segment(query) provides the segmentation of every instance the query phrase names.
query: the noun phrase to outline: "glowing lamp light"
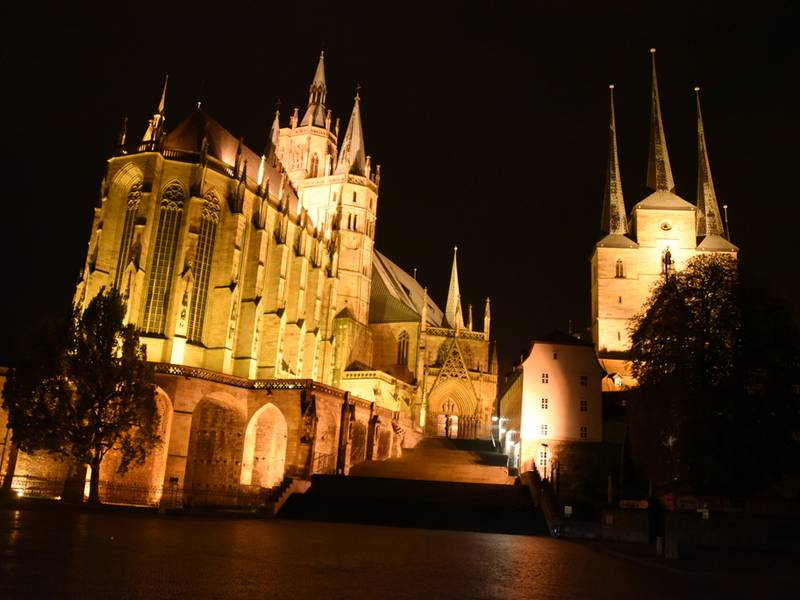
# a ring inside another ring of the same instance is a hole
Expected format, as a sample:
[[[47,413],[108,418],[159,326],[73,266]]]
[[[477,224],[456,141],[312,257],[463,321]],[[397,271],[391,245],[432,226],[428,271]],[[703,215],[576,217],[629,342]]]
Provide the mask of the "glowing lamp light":
[[[15,491],[17,492],[16,493],[17,497],[22,497],[23,495],[23,490],[19,489]]]

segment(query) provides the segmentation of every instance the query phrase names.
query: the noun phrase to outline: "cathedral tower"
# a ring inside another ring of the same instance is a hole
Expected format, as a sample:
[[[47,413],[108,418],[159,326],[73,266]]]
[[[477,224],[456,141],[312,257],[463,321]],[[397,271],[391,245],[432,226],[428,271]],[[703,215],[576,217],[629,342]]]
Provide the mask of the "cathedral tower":
[[[604,193],[602,226],[603,236],[597,243],[591,259],[592,299],[591,330],[598,354],[606,371],[613,375],[616,383],[633,384],[626,355],[630,349],[631,321],[648,299],[654,286],[663,278],[684,267],[691,258],[702,252],[718,251],[735,253],[739,250],[724,237],[710,171],[698,98],[698,140],[699,166],[697,207],[676,195],[664,128],[655,63],[655,49],[651,49],[652,82],[651,91],[651,115],[647,183],[652,193],[635,205],[626,221],[620,174],[612,85],[607,178]]]

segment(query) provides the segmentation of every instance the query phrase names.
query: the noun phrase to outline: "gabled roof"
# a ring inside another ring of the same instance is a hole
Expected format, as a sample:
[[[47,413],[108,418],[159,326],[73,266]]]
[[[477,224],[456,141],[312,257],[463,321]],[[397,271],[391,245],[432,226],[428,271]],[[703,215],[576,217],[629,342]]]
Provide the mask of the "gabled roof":
[[[608,234],[599,241],[596,245],[598,247],[625,248],[637,248],[639,247],[638,243],[632,240],[625,235],[617,234]]]
[[[421,317],[423,304],[427,300],[427,324],[435,326],[441,326],[443,317],[442,311],[426,293],[421,285],[410,275],[376,249],[373,253],[373,279],[370,302],[370,322],[388,322],[414,320],[418,321]]]
[[[638,209],[677,210],[695,210],[696,206],[684,200],[672,192],[664,190],[657,190],[638,203],[634,207],[634,211]]]
[[[714,251],[718,252],[720,251],[735,252],[739,250],[739,248],[720,235],[712,234],[704,237],[697,247],[698,250],[705,251]]]

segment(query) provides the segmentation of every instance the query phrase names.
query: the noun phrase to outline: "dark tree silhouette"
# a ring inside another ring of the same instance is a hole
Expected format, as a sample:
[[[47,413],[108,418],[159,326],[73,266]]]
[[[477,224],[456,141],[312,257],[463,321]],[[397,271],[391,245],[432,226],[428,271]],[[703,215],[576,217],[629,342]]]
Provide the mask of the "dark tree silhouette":
[[[146,361],[146,348],[140,344],[137,329],[132,325],[124,325],[125,305],[116,289],[100,291],[82,313],[75,309],[65,325],[47,330],[16,367],[10,370],[3,393],[3,406],[8,411],[14,446],[26,452],[43,451],[60,454],[91,468],[89,503],[99,503],[99,467],[109,451],[114,450],[120,453],[119,473],[125,473],[132,464],[142,464],[149,452],[161,442],[158,432],[160,420],[156,405],[153,369]]]
[[[767,307],[757,294],[745,292],[740,282],[736,261],[727,255],[711,254],[693,257],[684,269],[671,275],[660,284],[632,325],[631,361],[639,386],[628,408],[634,452],[656,487],[668,487],[708,493],[747,493],[763,485],[771,476],[782,473],[798,449],[792,434],[798,430],[797,394],[792,384],[797,380],[798,335],[790,317]]]

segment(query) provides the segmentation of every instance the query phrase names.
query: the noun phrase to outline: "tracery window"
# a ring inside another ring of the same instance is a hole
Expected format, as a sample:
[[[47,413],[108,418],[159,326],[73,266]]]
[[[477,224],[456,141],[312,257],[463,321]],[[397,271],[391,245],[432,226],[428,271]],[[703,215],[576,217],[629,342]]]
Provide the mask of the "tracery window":
[[[617,259],[616,262],[615,273],[615,277],[618,278],[623,278],[625,277],[624,270],[624,263],[622,259]]]
[[[164,189],[160,206],[160,212],[147,291],[143,329],[147,333],[163,335],[170,298],[175,259],[185,196],[183,189],[179,183],[173,182]]]
[[[187,336],[189,341],[200,342],[202,338],[204,319],[206,312],[208,288],[216,234],[220,216],[220,203],[216,194],[210,192],[204,199],[196,253],[193,267],[194,279],[190,309]]]
[[[315,152],[312,156],[310,166],[309,177],[314,178],[318,176],[319,164],[319,156]]]
[[[127,197],[127,205],[120,243],[117,267],[115,275],[114,287],[120,290],[124,271],[129,261],[131,244],[133,239],[136,218],[141,197],[141,193],[142,181],[133,183],[130,188]]]
[[[406,365],[408,361],[408,356],[409,336],[407,332],[403,331],[399,336],[398,340],[397,353],[397,364],[402,365]]]

